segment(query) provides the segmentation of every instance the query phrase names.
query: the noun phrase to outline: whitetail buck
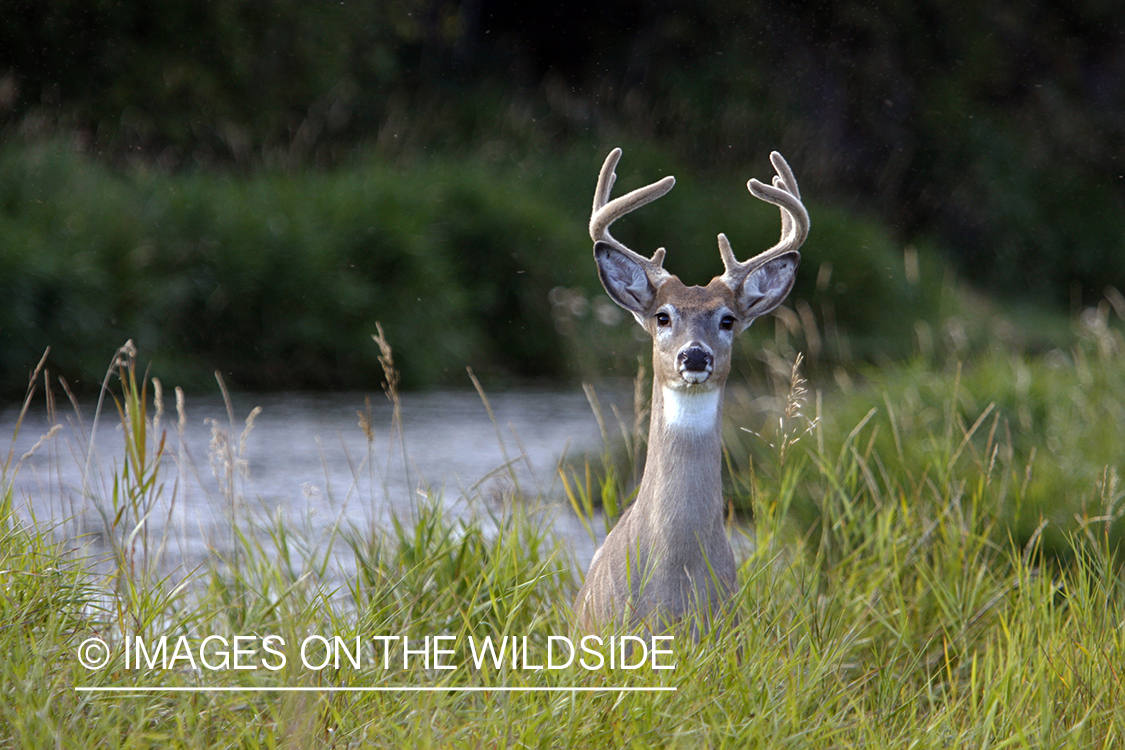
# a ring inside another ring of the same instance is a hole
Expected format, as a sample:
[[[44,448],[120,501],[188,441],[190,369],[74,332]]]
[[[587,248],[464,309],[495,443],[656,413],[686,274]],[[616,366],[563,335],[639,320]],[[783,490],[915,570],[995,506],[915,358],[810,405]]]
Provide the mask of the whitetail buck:
[[[782,228],[779,244],[745,262],[738,262],[725,235],[717,235],[725,272],[704,287],[686,285],[662,268],[665,249],[657,249],[650,260],[632,251],[611,236],[608,229],[616,219],[667,193],[675,183],[672,176],[609,201],[621,152],[618,148],[608,155],[598,179],[589,228],[600,278],[610,298],[630,312],[653,339],[653,384],[647,459],[637,496],[594,555],[576,602],[579,629],[586,632],[621,628],[662,630],[680,621],[698,636],[724,608],[736,586],[736,564],[724,527],[721,488],[721,425],[723,390],[730,368],[733,339],[756,318],[776,308],[792,289],[799,260],[797,249],[808,235],[809,221],[793,173],[779,153],[770,154],[777,173],[771,187],[751,178],[747,187],[752,195],[781,208]]]

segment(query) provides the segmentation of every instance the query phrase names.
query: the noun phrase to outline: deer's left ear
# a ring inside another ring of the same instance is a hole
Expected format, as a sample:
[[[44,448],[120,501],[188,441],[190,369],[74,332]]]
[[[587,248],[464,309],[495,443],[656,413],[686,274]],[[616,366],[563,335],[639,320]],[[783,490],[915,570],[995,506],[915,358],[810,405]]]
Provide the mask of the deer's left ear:
[[[739,308],[738,312],[747,326],[755,319],[773,310],[784,300],[791,290],[795,281],[796,270],[800,259],[799,253],[794,251],[782,255],[767,262],[749,274],[735,292],[736,302]]]
[[[594,254],[600,278],[606,291],[615,302],[629,311],[641,322],[650,312],[656,296],[656,289],[652,279],[641,265],[608,242],[599,241],[595,244]]]

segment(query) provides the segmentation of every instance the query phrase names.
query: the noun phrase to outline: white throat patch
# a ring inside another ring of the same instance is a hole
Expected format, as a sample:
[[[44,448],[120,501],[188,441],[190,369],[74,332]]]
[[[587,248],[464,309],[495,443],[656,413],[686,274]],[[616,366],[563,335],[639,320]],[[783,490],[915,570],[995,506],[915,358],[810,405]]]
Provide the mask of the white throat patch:
[[[668,427],[698,433],[711,431],[714,427],[717,418],[721,394],[721,390],[716,388],[700,391],[663,387],[663,405],[665,422]]]

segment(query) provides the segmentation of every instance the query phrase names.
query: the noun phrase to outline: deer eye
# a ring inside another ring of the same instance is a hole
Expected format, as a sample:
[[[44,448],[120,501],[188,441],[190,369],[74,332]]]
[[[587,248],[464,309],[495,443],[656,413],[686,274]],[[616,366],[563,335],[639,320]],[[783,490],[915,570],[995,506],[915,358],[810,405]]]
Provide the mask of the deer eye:
[[[655,321],[659,327],[664,327],[669,325],[671,321],[669,314],[665,312],[658,312],[655,316]]]
[[[728,331],[733,330],[736,321],[734,317],[729,315],[726,315],[721,318],[720,323],[720,329]]]

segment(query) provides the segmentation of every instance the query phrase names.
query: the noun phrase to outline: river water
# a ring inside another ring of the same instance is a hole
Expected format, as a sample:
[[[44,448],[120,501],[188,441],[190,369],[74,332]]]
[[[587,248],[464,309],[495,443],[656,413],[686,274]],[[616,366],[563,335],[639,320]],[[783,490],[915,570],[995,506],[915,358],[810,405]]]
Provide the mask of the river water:
[[[490,521],[516,489],[541,512],[583,567],[597,544],[564,502],[557,471],[561,457],[604,448],[603,437],[587,396],[581,391],[515,390],[489,395],[487,405],[476,392],[442,392],[402,395],[402,432],[393,429],[393,409],[383,394],[233,394],[229,413],[221,395],[185,397],[181,424],[172,394],[165,394],[164,413],[147,441],[150,461],[162,433],[165,441],[160,470],[146,496],[151,508],[143,525],[152,546],[164,539],[164,564],[171,570],[188,570],[232,545],[236,527],[264,528],[278,516],[308,550],[327,543],[335,530],[388,529],[393,514],[409,514],[424,495],[439,496],[448,513]],[[104,531],[114,520],[124,490],[114,482],[122,475],[125,439],[118,414],[111,400],[95,423],[94,404],[76,410],[33,408],[20,423],[18,405],[0,412],[0,449],[12,447],[5,479],[11,482],[17,514],[54,527],[60,536],[104,550]],[[598,388],[598,399],[616,434],[611,404],[620,404],[624,418],[631,420],[631,395],[619,387]],[[370,434],[358,424],[370,407]],[[247,432],[246,418],[260,406]]]

